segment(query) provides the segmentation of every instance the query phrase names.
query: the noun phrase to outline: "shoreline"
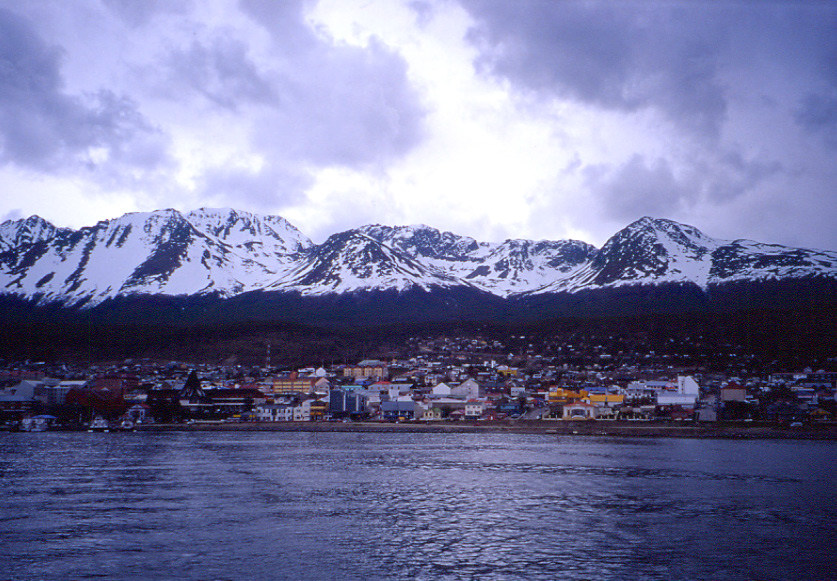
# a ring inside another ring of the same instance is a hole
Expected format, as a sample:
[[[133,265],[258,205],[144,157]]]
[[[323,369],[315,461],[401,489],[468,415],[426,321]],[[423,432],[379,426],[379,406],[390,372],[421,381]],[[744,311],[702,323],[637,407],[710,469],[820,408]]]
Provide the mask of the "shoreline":
[[[506,433],[606,437],[660,438],[725,439],[783,439],[806,440],[837,440],[837,425],[819,425],[800,427],[766,426],[698,425],[631,424],[607,422],[521,421],[517,422],[397,423],[373,422],[243,422],[239,423],[201,422],[190,424],[153,424],[136,426],[136,431],[225,431],[320,432],[391,433]]]

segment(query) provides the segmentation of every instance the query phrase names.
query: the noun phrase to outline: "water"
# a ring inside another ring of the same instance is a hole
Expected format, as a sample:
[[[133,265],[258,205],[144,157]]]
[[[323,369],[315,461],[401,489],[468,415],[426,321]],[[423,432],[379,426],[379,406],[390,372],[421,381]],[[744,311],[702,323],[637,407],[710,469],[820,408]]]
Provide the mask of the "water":
[[[496,434],[253,433],[144,433],[106,434],[49,433],[0,435],[0,520],[0,579],[503,579],[714,579],[835,579],[837,443],[804,441],[640,440]]]

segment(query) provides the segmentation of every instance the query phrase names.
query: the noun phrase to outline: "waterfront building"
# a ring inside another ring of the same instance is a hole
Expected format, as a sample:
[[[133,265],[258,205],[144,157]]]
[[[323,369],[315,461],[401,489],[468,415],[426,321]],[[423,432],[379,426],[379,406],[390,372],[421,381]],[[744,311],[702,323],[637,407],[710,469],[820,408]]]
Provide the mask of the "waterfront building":
[[[465,410],[465,420],[476,420],[480,418],[485,410],[484,402],[473,400],[471,400],[466,402],[464,410]]]
[[[294,407],[289,404],[270,404],[266,403],[258,406],[255,410],[258,421],[272,422],[287,421],[292,421],[294,416]]]
[[[328,410],[333,418],[352,417],[358,417],[366,414],[367,398],[361,393],[355,392],[348,390],[338,389],[329,391],[329,397]]]
[[[592,420],[597,418],[598,414],[598,410],[596,406],[580,401],[563,405],[562,416],[562,420]]]
[[[381,409],[383,419],[392,421],[401,420],[411,420],[416,417],[417,405],[415,401],[392,401],[388,402],[382,402]]]
[[[30,411],[40,402],[36,396],[37,391],[42,388],[42,381],[24,380],[16,382],[12,385],[0,390],[0,412],[8,415],[13,414],[19,415]]]

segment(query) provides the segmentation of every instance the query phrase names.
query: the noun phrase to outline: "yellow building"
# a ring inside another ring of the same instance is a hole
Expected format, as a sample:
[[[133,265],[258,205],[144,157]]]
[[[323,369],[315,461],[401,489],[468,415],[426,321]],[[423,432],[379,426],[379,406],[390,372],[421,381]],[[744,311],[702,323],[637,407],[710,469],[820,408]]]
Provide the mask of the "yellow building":
[[[307,394],[314,392],[314,386],[319,378],[312,376],[304,376],[300,377],[295,371],[287,376],[281,376],[273,378],[273,395],[287,395],[297,393]]]
[[[624,395],[620,394],[592,394],[585,400],[589,403],[598,407],[612,407],[624,404]]]
[[[547,403],[554,405],[565,405],[579,402],[588,397],[588,392],[585,390],[574,391],[557,387],[549,392],[547,398]]]
[[[311,402],[310,407],[310,415],[311,421],[315,421],[322,420],[327,412],[328,405],[325,401],[316,400]]]

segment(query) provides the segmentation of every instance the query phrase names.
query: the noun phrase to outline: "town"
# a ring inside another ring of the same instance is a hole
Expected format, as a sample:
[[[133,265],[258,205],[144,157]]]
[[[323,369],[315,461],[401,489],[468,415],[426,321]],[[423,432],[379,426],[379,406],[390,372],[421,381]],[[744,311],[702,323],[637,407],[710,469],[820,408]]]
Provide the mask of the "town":
[[[678,359],[667,354],[609,351],[604,345],[533,342],[521,335],[502,341],[486,338],[414,337],[407,340],[407,357],[377,358],[353,362],[290,369],[273,364],[268,343],[263,365],[244,366],[125,360],[119,363],[92,365],[37,362],[0,362],[0,425],[7,430],[39,431],[49,429],[120,430],[172,424],[262,422],[487,422],[496,423],[565,421],[687,423],[730,423],[790,426],[831,425],[837,413],[837,371],[807,368],[763,373],[751,356],[715,369],[694,364],[694,358]]]

